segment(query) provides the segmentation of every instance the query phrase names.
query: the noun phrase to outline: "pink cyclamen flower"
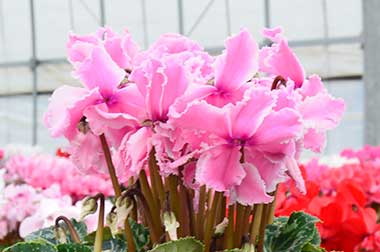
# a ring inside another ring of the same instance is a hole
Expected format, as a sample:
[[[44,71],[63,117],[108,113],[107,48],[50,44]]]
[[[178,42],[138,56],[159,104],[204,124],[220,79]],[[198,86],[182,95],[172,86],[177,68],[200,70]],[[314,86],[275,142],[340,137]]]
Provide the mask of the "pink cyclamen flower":
[[[229,103],[235,103],[243,98],[244,93],[247,88],[251,86],[248,82],[258,70],[258,45],[246,29],[242,29],[238,34],[230,37],[225,41],[226,50],[215,59],[214,68],[214,74],[213,85],[194,86],[186,100],[187,101],[197,98],[197,99],[201,98],[206,100],[209,103],[216,106],[221,107]]]
[[[69,58],[74,67],[74,76],[81,80],[85,88],[64,86],[56,90],[50,100],[48,110],[44,116],[44,122],[54,137],[65,136],[71,143],[70,149],[72,156],[84,170],[91,170],[94,165],[104,164],[104,159],[94,158],[98,155],[89,156],[83,154],[91,152],[96,153],[102,151],[98,135],[105,134],[110,141],[111,146],[120,144],[121,134],[125,134],[136,123],[132,120],[123,120],[120,126],[119,113],[134,113],[127,108],[135,107],[125,105],[135,90],[127,87],[120,86],[127,73],[120,66],[131,65],[137,50],[128,33],[124,39],[118,37],[108,29],[104,30],[99,30],[97,34],[84,36],[71,35],[68,45]],[[110,124],[104,124],[104,118],[108,119],[112,118],[118,123]],[[107,39],[102,41],[100,34]],[[123,54],[117,57],[117,53]],[[121,48],[118,47],[117,42]]]
[[[295,110],[285,109],[273,113],[272,110],[275,104],[275,99],[269,92],[263,89],[251,89],[246,92],[244,99],[235,105],[229,104],[222,108],[218,108],[203,101],[195,101],[189,105],[183,113],[177,114],[171,114],[172,118],[169,123],[175,127],[187,128],[200,131],[205,131],[213,136],[209,143],[209,147],[205,147],[197,163],[196,178],[198,182],[216,190],[228,192],[236,189],[237,199],[241,204],[249,204],[271,201],[272,197],[266,194],[269,190],[266,185],[273,189],[279,180],[283,179],[285,169],[281,165],[286,155],[292,155],[294,142],[302,127],[299,121],[299,115]],[[256,193],[249,193],[248,187]],[[244,152],[244,162],[240,161]],[[261,162],[258,157],[267,162]]]
[[[159,61],[155,59],[146,60],[143,64],[132,72],[130,78],[135,84],[142,97],[145,104],[143,108],[145,112],[140,114],[138,120],[140,124],[135,130],[125,135],[118,150],[118,170],[123,170],[127,177],[138,175],[145,164],[152,149],[152,138],[155,133],[154,128],[160,127],[160,124],[165,123],[168,118],[169,107],[180,97],[185,94],[188,84],[184,68],[175,60],[171,58],[166,58],[166,60]]]
[[[283,37],[281,28],[277,28],[271,29],[264,29],[263,35],[274,42],[271,46],[264,47],[260,50],[259,63],[259,70],[275,76],[279,75],[286,79],[290,79],[294,82],[296,87],[300,87],[304,80],[304,70],[296,56],[289,47],[287,40]]]

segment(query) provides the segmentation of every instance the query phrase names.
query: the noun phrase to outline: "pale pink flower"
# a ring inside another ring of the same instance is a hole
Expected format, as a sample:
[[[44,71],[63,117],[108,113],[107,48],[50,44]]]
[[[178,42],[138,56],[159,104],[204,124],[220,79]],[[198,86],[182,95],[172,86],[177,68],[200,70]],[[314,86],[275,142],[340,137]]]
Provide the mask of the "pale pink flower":
[[[299,116],[296,111],[289,109],[284,109],[277,112],[272,111],[276,101],[269,91],[262,89],[252,89],[247,91],[244,99],[235,105],[229,104],[222,108],[216,107],[203,101],[193,101],[183,113],[177,114],[173,113],[169,123],[175,127],[179,127],[208,132],[213,138],[200,156],[197,165],[196,178],[198,182],[218,191],[228,191],[236,189],[237,200],[243,204],[250,204],[269,201],[273,199],[265,193],[272,191],[278,182],[273,178],[282,179],[284,170],[281,164],[286,156],[294,154],[294,142],[302,127],[299,121]],[[257,193],[248,195],[245,186],[249,187]],[[243,151],[245,160],[241,163],[241,151]],[[256,158],[261,157],[267,162],[262,162]]]

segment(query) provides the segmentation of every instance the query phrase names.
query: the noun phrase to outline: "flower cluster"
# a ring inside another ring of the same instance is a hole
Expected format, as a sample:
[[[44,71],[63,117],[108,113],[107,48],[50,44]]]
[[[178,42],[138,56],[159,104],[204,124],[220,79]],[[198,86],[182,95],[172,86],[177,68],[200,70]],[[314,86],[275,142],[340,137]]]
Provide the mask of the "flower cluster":
[[[172,34],[164,34],[146,50],[140,50],[127,31],[120,35],[107,28],[101,28],[95,34],[83,35],[70,34],[67,46],[69,60],[73,66],[73,75],[80,80],[84,87],[63,86],[54,91],[43,121],[54,137],[64,136],[70,143],[68,151],[72,160],[84,171],[91,173],[104,172],[107,160],[102,152],[109,144],[119,180],[125,182],[146,170],[149,175],[148,164],[150,153],[156,158],[161,176],[178,175],[184,178],[187,186],[197,188],[204,185],[208,188],[229,196],[231,202],[238,202],[244,205],[269,202],[274,199],[270,194],[280,182],[285,181],[290,176],[295,180],[299,190],[305,193],[305,185],[296,161],[304,148],[319,152],[324,148],[326,131],[337,125],[344,111],[344,101],[331,97],[318,76],[314,75],[307,77],[299,61],[290,48],[280,28],[264,30],[263,35],[272,41],[271,46],[260,48],[246,29],[227,39],[223,53],[215,57],[210,55],[197,43],[183,36]]]
[[[6,171],[5,178],[8,183],[17,182],[25,183],[37,189],[45,189],[54,185],[58,185],[62,194],[70,196],[75,200],[81,199],[87,195],[91,195],[100,192],[106,195],[112,195],[112,186],[108,176],[103,174],[82,174],[74,164],[69,159],[62,157],[58,157],[42,153],[29,156],[23,155],[12,155],[5,164],[4,168]]]
[[[87,195],[101,192],[106,195],[112,194],[112,186],[109,179],[104,175],[91,174],[85,175],[80,172],[69,159],[44,154],[34,148],[19,146],[8,146],[4,149],[0,150],[2,162],[0,166],[0,241],[5,238],[11,238],[24,237],[30,233],[42,228],[53,225],[56,218],[61,215],[65,215],[70,218],[79,218],[81,209],[81,201],[77,201]],[[90,218],[86,220],[91,230],[95,230],[96,218]]]
[[[321,160],[313,159],[301,168],[306,181],[307,194],[303,195],[298,192],[293,184],[289,183],[280,185],[277,196],[277,203],[276,216],[289,215],[294,211],[302,210],[318,217],[321,221],[318,226],[322,239],[322,245],[327,249],[341,250],[346,252],[355,251],[359,252],[364,251],[371,252],[380,251],[380,244],[379,240],[380,226],[377,222],[378,218],[377,210],[379,205],[379,192],[380,181],[379,177],[380,165],[380,153],[378,147],[366,146],[357,152],[350,149],[344,150],[339,157]]]

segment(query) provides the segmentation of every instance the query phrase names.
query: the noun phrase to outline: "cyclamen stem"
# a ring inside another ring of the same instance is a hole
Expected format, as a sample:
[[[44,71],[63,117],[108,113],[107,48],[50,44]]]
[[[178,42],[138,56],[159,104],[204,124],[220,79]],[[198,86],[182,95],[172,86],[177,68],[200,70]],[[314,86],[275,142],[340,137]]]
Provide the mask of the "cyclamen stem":
[[[102,252],[103,235],[104,223],[104,212],[105,208],[104,203],[105,199],[103,194],[99,193],[93,198],[100,201],[99,207],[98,224],[95,238],[94,247],[94,252]]]
[[[241,240],[243,232],[243,226],[244,226],[242,222],[243,222],[245,211],[245,207],[242,205],[238,203],[236,203],[237,207],[236,221],[235,232],[235,239],[234,241],[235,247],[239,248],[241,245]]]
[[[105,157],[109,173],[111,179],[115,194],[115,197],[118,198],[121,194],[121,189],[120,184],[117,178],[115,168],[112,161],[112,157],[110,151],[109,146],[106,139],[104,134],[99,135],[102,147]]]
[[[254,206],[254,213],[251,226],[250,235],[250,242],[251,244],[255,244],[256,243],[256,239],[259,233],[260,227],[263,211],[263,204],[259,204]]]
[[[269,204],[265,204],[263,207],[262,214],[261,223],[260,225],[259,238],[257,251],[259,252],[263,252],[264,251],[264,247],[265,229],[266,227],[268,222],[269,206]]]
[[[134,252],[136,251],[136,247],[134,241],[132,231],[127,217],[124,224],[125,234],[126,234],[127,246],[128,249],[126,250],[129,252]]]
[[[196,217],[196,225],[197,229],[196,236],[199,240],[203,240],[203,236],[204,232],[203,228],[204,226],[204,215],[206,200],[206,187],[202,185],[199,191],[199,196],[198,211]]]
[[[160,203],[161,201],[161,203],[165,201],[165,192],[163,182],[159,173],[159,168],[157,164],[157,161],[155,157],[155,151],[156,150],[152,149],[149,155],[149,168],[151,179],[151,181],[152,187],[158,202],[158,204],[161,208]]]
[[[153,194],[148,182],[146,174],[144,170],[143,169],[140,173],[139,179],[139,183],[144,200],[147,206],[147,211],[150,212],[151,219],[152,223],[152,228],[156,230],[157,240],[160,236],[162,232],[159,231],[162,226],[160,215],[160,210],[158,206],[157,205],[157,201],[154,199]]]
[[[150,209],[144,194],[140,191],[141,186],[140,179],[137,184],[140,188],[133,188],[129,189],[123,193],[127,197],[131,199],[135,196],[136,196],[138,205],[141,205],[143,213],[142,217],[143,216],[148,226],[150,232],[150,236],[153,244],[159,241],[160,238],[163,233],[162,228],[162,226],[160,221],[160,219],[158,224],[155,224],[152,216],[152,212]]]
[[[234,238],[233,240],[234,234],[234,221],[235,209],[235,205],[230,205],[228,209],[228,217],[229,221],[224,237],[224,245],[225,249],[232,249],[234,245]]]
[[[276,206],[276,202],[277,188],[276,189],[273,194],[274,199],[273,202],[270,203],[270,208],[268,216],[268,220],[267,224],[272,224],[274,219],[275,210]]]
[[[206,222],[206,226],[204,242],[205,242],[205,252],[209,252],[210,250],[211,240],[212,238],[215,221],[215,216],[223,196],[223,193],[221,192],[215,192],[214,195],[211,208],[208,211],[207,219]]]
[[[63,216],[60,216],[56,218],[55,223],[55,227],[58,228],[59,226],[59,222],[62,221],[66,224],[72,239],[74,242],[75,243],[81,243],[79,236],[72,223],[67,217]]]

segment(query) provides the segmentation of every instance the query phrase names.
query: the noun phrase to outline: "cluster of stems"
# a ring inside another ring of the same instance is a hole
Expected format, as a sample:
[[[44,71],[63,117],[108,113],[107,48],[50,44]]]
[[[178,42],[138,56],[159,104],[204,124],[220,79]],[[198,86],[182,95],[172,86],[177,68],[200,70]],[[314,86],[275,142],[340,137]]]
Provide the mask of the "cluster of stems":
[[[100,138],[114,189],[116,198],[123,197],[128,197],[128,204],[133,204],[133,210],[129,217],[142,222],[149,229],[151,242],[151,246],[167,241],[171,239],[165,229],[163,217],[165,212],[173,213],[180,227],[176,230],[178,238],[192,236],[203,242],[205,246],[205,252],[218,251],[226,249],[239,248],[248,245],[255,247],[258,252],[262,252],[264,243],[265,227],[273,221],[275,203],[246,206],[239,203],[230,204],[229,199],[221,192],[215,191],[202,186],[197,191],[184,185],[180,169],[179,175],[170,175],[166,177],[162,177],[159,172],[159,168],[155,159],[154,150],[151,151],[149,158],[149,178],[143,169],[138,178],[131,180],[129,185],[123,192],[117,179],[107,142],[103,134]],[[104,206],[100,206],[99,222],[95,244],[95,251],[99,251],[103,229]],[[128,245],[128,252],[135,252],[136,250],[128,220],[125,220],[124,230]],[[216,226],[228,218],[227,226],[216,232]],[[197,202],[194,200],[198,192]]]
[[[171,240],[171,237],[165,231],[163,213],[172,213],[179,224],[176,236],[178,238],[192,236],[203,242],[205,246],[205,252],[211,252],[243,247],[247,245],[255,247],[257,252],[263,252],[265,227],[273,222],[275,202],[268,204],[258,204],[251,206],[245,206],[239,203],[230,204],[228,198],[223,193],[212,190],[202,186],[197,191],[184,185],[181,174],[177,175],[171,175],[165,178],[159,174],[159,168],[155,159],[154,150],[149,155],[149,179],[143,169],[136,180],[130,180],[129,186],[123,191],[118,181],[112,161],[109,148],[104,135],[100,136],[114,190],[116,199],[128,198],[128,204],[133,204],[133,208],[129,217],[137,221],[141,221],[149,230],[151,242],[151,246]],[[98,224],[94,246],[94,252],[101,252],[104,227],[104,197],[101,193],[91,198],[99,202]],[[136,252],[132,231],[127,217],[124,223],[124,231],[127,242],[127,252]],[[61,221],[65,222],[74,242],[80,244],[80,239],[71,222],[66,218],[61,216],[56,219],[56,229]],[[222,229],[216,230],[217,225],[223,223],[227,223]],[[198,194],[197,201],[195,201],[196,192]]]

